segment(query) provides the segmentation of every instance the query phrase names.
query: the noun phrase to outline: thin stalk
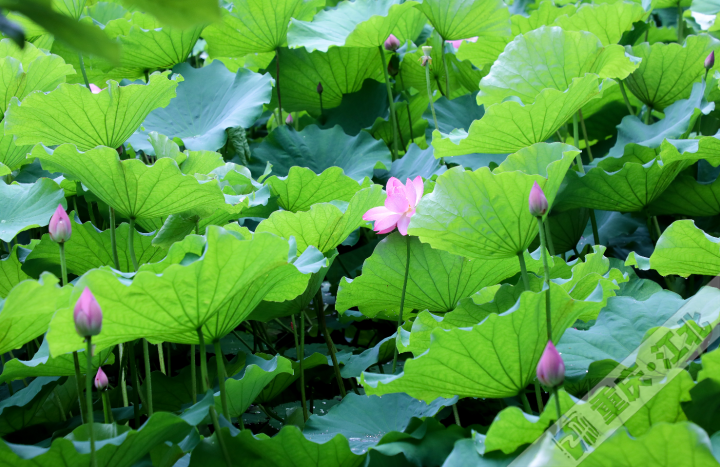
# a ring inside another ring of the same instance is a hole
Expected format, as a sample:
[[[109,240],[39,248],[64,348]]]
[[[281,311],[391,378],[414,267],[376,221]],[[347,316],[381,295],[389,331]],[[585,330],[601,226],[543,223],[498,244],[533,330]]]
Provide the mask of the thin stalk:
[[[281,101],[280,82],[280,48],[276,48],[276,80],[275,87],[278,100],[279,116],[278,126],[282,125],[284,121],[283,118]]]
[[[195,344],[191,344],[190,349],[190,358],[191,360],[190,364],[191,368],[192,390],[193,404],[197,403],[196,370],[196,359]]]
[[[91,335],[86,338],[87,369],[86,374],[86,391],[87,413],[87,420],[90,442],[91,451],[90,466],[97,467],[97,461],[95,451],[95,441],[92,396],[92,379],[89,375],[92,367],[92,354]]]
[[[644,116],[644,122],[647,126],[648,125],[651,123],[651,118],[652,108],[648,106],[646,112]]]
[[[404,279],[403,286],[401,294],[400,307],[398,316],[397,329],[398,335],[400,332],[400,328],[403,322],[403,315],[404,303],[406,294],[406,290],[409,273],[410,255],[410,236],[406,235],[406,263]],[[397,345],[394,345],[394,354],[392,368],[392,373],[395,374],[398,356],[398,352]]]
[[[562,418],[562,413],[559,398],[558,388],[553,388],[553,393],[555,397],[555,402],[557,414],[557,419],[558,421]]]
[[[196,235],[200,235],[199,218],[197,218],[195,224],[195,233]]]
[[[85,69],[83,57],[81,53],[78,53],[79,63],[82,75],[87,89],[90,90],[90,86],[89,81],[87,77],[86,69]]]
[[[299,354],[301,357],[299,361],[299,368],[301,380],[301,395],[304,402],[305,400],[305,375],[303,366],[304,364],[304,355],[305,333],[305,322],[302,316],[300,318],[300,352]],[[309,410],[306,404],[305,410],[307,411],[304,414],[306,421],[309,415]]]
[[[662,231],[659,225],[659,223],[657,219],[657,216],[652,216],[652,220],[654,227],[655,228],[658,240],[659,240],[662,235]]]
[[[551,256],[555,256],[555,251],[550,228],[549,218],[546,218],[546,219],[543,224],[545,229],[546,237],[548,245],[548,250]]]
[[[103,406],[104,423],[107,424],[111,423],[110,402],[106,391],[101,391],[101,395]]]
[[[68,284],[67,268],[66,263],[65,253],[64,242],[58,243],[60,251],[61,274],[62,278],[62,287]]]
[[[457,407],[457,403],[455,404],[453,404],[452,408],[455,421],[456,425],[461,428],[461,424]]]
[[[445,73],[446,94],[445,94],[448,99],[450,99],[449,75],[449,72],[447,62],[445,55],[445,46],[446,42],[445,39],[442,39],[441,52],[442,59]],[[458,425],[459,427],[459,422]]]
[[[291,321],[292,325],[291,328],[293,333],[297,356],[299,365],[299,369],[301,376],[301,404],[303,412],[304,419],[306,422],[308,418],[307,405],[305,395],[304,380],[304,376],[303,365],[304,355],[301,351],[295,322],[294,313],[291,317]],[[304,322],[301,317],[301,323],[304,324]]]
[[[54,396],[53,399],[60,413],[63,422],[66,422],[67,420],[61,401],[57,392],[57,388],[56,387],[53,391],[52,395]]]
[[[407,108],[409,124],[410,136],[410,140],[411,144],[414,140],[413,127],[411,112],[410,107],[410,99],[405,96],[408,104],[406,108]],[[399,73],[398,75],[400,79],[400,83],[402,87],[403,90],[406,90],[404,83],[403,76],[402,78],[402,73]]]
[[[532,414],[533,413],[528,399],[524,391],[520,392],[520,397],[523,404],[524,411],[528,414]]]
[[[683,9],[680,3],[678,3],[677,12],[677,32],[678,38],[677,43],[682,44],[684,37],[684,28]]]
[[[81,383],[81,374],[78,354],[76,350],[73,354],[74,367],[76,380],[76,389],[78,394],[78,398],[80,413],[83,424],[87,422],[87,417],[85,411],[83,407],[82,396],[83,393]]]
[[[238,332],[234,330],[232,331],[231,331],[244,346],[248,349],[250,353],[253,353],[254,352],[253,348],[250,347],[238,333]]]
[[[573,115],[573,130],[574,146],[579,149],[579,139],[578,116],[578,112]],[[580,151],[576,156],[576,164],[579,172],[584,174],[585,173]]]
[[[399,136],[398,137],[399,132],[395,110],[394,102],[390,80],[387,68],[387,63],[385,55],[385,51],[382,45],[378,46],[381,59],[387,91],[389,107],[391,116],[391,122],[393,130],[393,160],[397,160],[399,156],[398,144]]]
[[[92,224],[98,228],[102,227],[101,226],[97,221],[95,216],[92,202],[86,199],[88,208],[88,214]]]
[[[207,393],[209,386],[209,382],[207,370],[206,353],[204,338],[202,332],[202,328],[197,328],[197,332],[199,340],[200,354],[201,378],[203,392]],[[224,440],[221,435],[221,430],[218,417],[214,407],[212,405],[209,410],[215,431],[225,459],[227,466],[231,467],[232,465]]]
[[[149,346],[147,339],[143,339],[143,350],[144,358],[145,374],[146,396],[146,400],[148,412],[148,416],[151,417],[153,414],[152,388],[151,373],[150,363]]]
[[[119,348],[120,370],[120,375],[119,380],[120,380],[123,403],[124,408],[129,406],[127,390],[126,381],[126,372],[127,358],[123,359],[124,350],[125,344],[120,344]]]
[[[538,226],[540,234],[541,253],[544,270],[544,278],[547,286],[546,297],[546,320],[548,341],[552,341],[551,312],[550,278],[550,270],[548,264],[545,235],[543,225],[542,217],[537,217]]]
[[[544,410],[544,406],[542,398],[542,390],[538,381],[536,380],[534,383],[535,392],[536,396],[536,401],[538,406],[538,410],[541,414]]]
[[[623,99],[627,107],[630,114],[634,116],[635,112],[630,103],[624,84],[622,80],[617,80],[618,83],[620,88]]]
[[[526,265],[524,258],[524,251],[517,254],[519,260],[520,266],[520,270],[525,290],[530,290],[529,278],[528,275]]]
[[[116,239],[116,235],[115,212],[113,208],[109,206],[110,231],[111,246],[115,268],[118,270],[120,270],[119,260]]]
[[[342,398],[345,398],[346,392],[340,372],[339,365],[336,357],[335,348],[327,328],[325,319],[323,302],[322,299],[322,291],[318,290],[314,299],[315,304],[319,327],[324,336],[331,358],[337,382]]]
[[[138,264],[135,253],[134,246],[135,221],[135,220],[132,216],[129,220],[128,245],[130,255],[133,267],[136,273],[138,269]]]
[[[167,374],[168,376],[172,376],[171,365],[171,356],[172,344],[168,343],[167,350],[168,348],[167,357]]]
[[[591,149],[590,145],[587,131],[584,119],[581,108],[578,112],[579,117],[582,130],[588,154],[589,160],[591,162],[594,160]]]
[[[591,226],[593,234],[594,244],[596,245],[600,245],[600,240],[597,222],[594,210],[590,208],[590,216]]]
[[[223,356],[221,346],[219,340],[213,343],[215,353],[217,369],[217,374],[221,397],[221,403],[224,417],[229,421],[231,420],[230,414],[229,412],[225,385],[226,373],[226,369],[223,360]]]
[[[164,354],[163,350],[162,343],[157,344],[159,363],[160,369],[162,373],[162,374],[166,375],[167,373],[166,372],[164,358]]]
[[[323,121],[323,117],[324,113],[322,97],[322,93],[318,93],[319,95],[320,114],[320,122],[322,125]]]
[[[140,406],[140,386],[134,350],[134,341],[129,343],[128,344],[128,367],[131,373],[130,377],[133,379],[133,384],[134,388],[133,393],[133,408],[135,425],[135,429],[139,428],[140,424],[139,423],[140,414],[139,410]]]
[[[435,129],[439,131],[439,128],[434,107],[434,103],[431,84],[430,76],[429,63],[425,63],[426,75],[426,79],[429,101],[432,115],[434,124],[435,125]]]

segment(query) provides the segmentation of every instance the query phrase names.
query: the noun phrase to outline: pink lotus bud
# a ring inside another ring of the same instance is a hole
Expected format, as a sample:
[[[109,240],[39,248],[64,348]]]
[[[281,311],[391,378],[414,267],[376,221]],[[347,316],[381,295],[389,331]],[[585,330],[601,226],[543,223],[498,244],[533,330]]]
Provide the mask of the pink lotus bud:
[[[107,376],[104,372],[100,366],[96,375],[94,382],[95,387],[100,391],[106,390],[109,384]]]
[[[324,93],[323,92],[323,87],[320,81],[317,86],[317,92],[320,94]]]
[[[102,92],[102,89],[97,86],[94,84],[90,84],[89,86],[92,93],[95,94]]]
[[[549,340],[539,362],[536,371],[537,377],[541,384],[547,387],[552,388],[559,386],[563,383],[565,375],[565,366],[561,356],[556,349],[552,342]]]
[[[530,212],[533,216],[538,217],[543,216],[547,212],[548,208],[548,202],[546,197],[541,187],[535,181],[534,183],[529,196],[529,208]]]
[[[389,51],[394,52],[399,48],[400,44],[400,42],[397,37],[392,34],[390,34],[390,35],[386,40],[384,43],[384,48]]]
[[[86,338],[92,336],[97,335],[101,332],[102,324],[102,312],[98,303],[89,288],[85,288],[75,305],[74,310],[74,320],[76,331],[80,336]]]
[[[49,223],[49,233],[51,240],[57,243],[63,243],[69,240],[72,233],[72,229],[69,217],[63,207],[59,204]]]
[[[293,123],[294,120],[292,114],[288,114],[288,115],[285,120],[285,123],[288,125],[294,124]]]
[[[712,51],[706,58],[704,64],[705,69],[707,70],[711,69],[714,65],[715,58],[714,55],[714,51]]]

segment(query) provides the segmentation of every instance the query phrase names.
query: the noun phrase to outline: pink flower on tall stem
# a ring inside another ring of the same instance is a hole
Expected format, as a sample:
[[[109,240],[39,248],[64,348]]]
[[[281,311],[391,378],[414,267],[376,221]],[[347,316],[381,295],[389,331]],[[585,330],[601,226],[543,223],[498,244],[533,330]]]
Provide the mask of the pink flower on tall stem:
[[[405,186],[396,177],[391,177],[387,185],[387,197],[383,206],[373,208],[367,211],[363,217],[363,220],[370,221],[375,221],[373,230],[381,234],[389,233],[397,227],[401,235],[407,235],[407,229],[411,218],[415,213],[415,209],[423,194],[424,188],[422,177],[418,176],[413,180],[407,179]]]
[[[51,240],[57,243],[62,243],[67,241],[70,239],[72,232],[72,228],[69,217],[61,204],[59,204],[49,223],[48,229]]]

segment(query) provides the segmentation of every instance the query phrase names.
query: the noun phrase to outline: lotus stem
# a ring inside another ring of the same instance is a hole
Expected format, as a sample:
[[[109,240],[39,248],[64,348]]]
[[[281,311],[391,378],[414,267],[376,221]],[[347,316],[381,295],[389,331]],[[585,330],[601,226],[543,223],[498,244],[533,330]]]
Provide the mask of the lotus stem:
[[[76,350],[73,352],[74,370],[75,368],[76,385],[76,389],[78,394],[78,398],[80,413],[83,424],[87,422],[87,417],[85,411],[83,407],[82,396],[83,393],[81,383],[81,374],[78,354]]]
[[[67,420],[60,398],[57,392],[57,388],[55,388],[52,393],[53,397],[53,399],[60,413],[63,422],[66,422]]]
[[[101,396],[103,405],[104,423],[107,424],[112,423],[112,418],[110,402],[108,396],[107,391],[102,391]]]
[[[659,240],[662,235],[662,231],[659,224],[657,217],[658,216],[652,216],[652,220],[654,227],[655,228],[658,240]]]
[[[304,357],[304,349],[302,349],[299,343],[294,313],[291,317],[291,327],[293,334],[296,348],[296,352],[298,360],[301,383],[301,403],[303,412],[304,420],[307,421],[308,415],[307,405],[305,392],[303,363]],[[304,321],[301,316],[300,322],[304,332]]]
[[[162,343],[158,343],[160,344],[157,344],[158,354],[159,364],[162,374],[167,375],[166,371],[164,359],[164,354],[163,350]]]
[[[543,223],[544,225],[548,246],[548,250],[551,256],[555,256],[555,251],[551,233],[549,218],[548,216]]]
[[[171,356],[172,344],[168,343],[167,350],[168,348],[167,357],[167,374],[168,376],[172,376],[171,365]]]
[[[197,330],[199,340],[200,354],[201,378],[202,387],[204,393],[207,393],[209,386],[209,382],[207,370],[206,351],[203,333],[200,326]],[[209,410],[212,422],[226,463],[228,467],[232,467],[232,463],[229,456],[224,440],[221,435],[221,429],[216,411],[214,405],[211,405]]]
[[[578,113],[573,114],[573,130],[574,146],[579,149],[579,138],[578,117]],[[578,171],[584,175],[585,172],[580,151],[576,156],[576,163]]]
[[[557,387],[556,387],[554,388],[553,389],[553,393],[555,397],[555,402],[557,414],[557,419],[558,421],[562,418],[562,413],[559,398],[559,392]]]
[[[116,227],[115,212],[113,208],[109,207],[110,230],[111,246],[115,268],[118,270],[120,270],[119,260],[117,247],[116,236]]]
[[[544,409],[544,406],[542,398],[542,390],[540,386],[539,381],[535,380],[534,382],[534,386],[538,408],[539,413],[542,413]]]
[[[434,124],[435,125],[435,129],[439,131],[439,127],[434,107],[434,103],[431,84],[429,65],[429,63],[425,65],[426,75],[426,79],[429,101],[432,115]]]
[[[139,266],[136,257],[134,247],[135,220],[132,216],[129,220],[128,244],[129,252],[132,264],[135,272],[137,272]]]
[[[91,201],[87,201],[87,199],[86,198],[88,209],[88,215],[91,221],[91,223],[99,229],[100,229],[101,225],[97,222],[93,208],[93,205]]]
[[[410,241],[410,236],[406,234],[406,260],[404,280],[401,295],[397,326],[397,332],[399,336],[401,326],[403,323],[403,312],[406,293],[406,290],[409,273],[410,255],[411,248]],[[394,354],[392,368],[392,373],[395,374],[398,357],[397,343],[394,346]]]
[[[82,53],[78,53],[79,63],[84,82],[87,89],[90,90],[90,86],[85,67],[83,58]]]
[[[635,112],[630,103],[629,100],[623,81],[618,79],[617,81],[619,85],[623,99],[628,109],[630,115],[635,115]]]
[[[385,55],[385,51],[382,45],[378,46],[381,59],[384,75],[388,98],[389,107],[390,111],[391,123],[393,130],[393,155],[392,160],[397,160],[399,156],[398,144],[399,134],[399,130],[397,122],[397,119],[391,85],[387,67],[387,63]]]
[[[284,121],[283,118],[281,99],[280,84],[280,50],[279,46],[276,50],[276,80],[275,87],[278,100],[278,106],[279,114],[278,127],[282,125]]]
[[[146,396],[146,400],[148,412],[148,417],[151,417],[153,414],[152,388],[151,373],[150,363],[149,346],[147,339],[143,339],[143,349],[145,372]]]
[[[583,133],[584,138],[586,147],[588,153],[589,161],[591,162],[594,160],[591,149],[587,131],[585,121],[582,112],[581,108],[578,112],[579,117],[581,126]]]
[[[532,410],[528,399],[523,389],[522,391],[521,389],[520,396],[523,406],[525,413],[530,414],[532,414]]]
[[[546,292],[546,301],[545,305],[547,330],[548,341],[552,341],[551,312],[550,270],[548,264],[548,254],[546,248],[546,241],[543,226],[543,221],[540,215],[537,219],[540,236],[541,252],[544,270],[544,276],[545,282],[548,288]]]
[[[590,218],[593,235],[594,244],[596,245],[600,245],[600,240],[598,228],[595,213],[593,209],[590,209]]]
[[[197,403],[197,392],[196,379],[197,381],[196,372],[196,357],[195,344],[191,344],[190,349],[190,357],[191,361],[190,364],[191,370],[192,390],[193,404]]]
[[[224,417],[229,421],[231,420],[230,414],[229,412],[225,385],[226,373],[226,369],[223,360],[222,348],[219,339],[213,343],[215,352],[215,356],[217,368],[217,374],[221,397],[221,403]]]
[[[458,427],[461,427],[461,424],[457,407],[457,403],[452,405],[452,408],[455,422]]]
[[[520,270],[525,290],[530,290],[529,278],[528,275],[525,261],[524,256],[524,251],[517,254],[519,260],[520,266]]]
[[[336,356],[335,349],[332,339],[326,325],[322,295],[322,291],[320,288],[315,295],[315,304],[319,327],[324,336],[333,364],[336,379],[342,398],[346,398],[346,392]]]
[[[652,107],[648,106],[646,112],[644,116],[644,122],[646,125],[650,125],[652,121]]]
[[[120,373],[119,380],[120,380],[123,403],[124,408],[129,406],[126,382],[126,375],[127,357],[123,360],[125,343],[119,346]]]
[[[92,351],[91,336],[87,336],[86,341],[87,367],[86,368],[86,391],[87,413],[87,420],[90,442],[91,453],[90,466],[97,467],[97,462],[95,450],[95,441],[92,396],[92,378],[90,377],[92,366]]]
[[[449,101],[450,98],[449,74],[448,64],[447,63],[445,51],[445,46],[446,42],[443,37],[441,48],[442,46],[441,54],[445,73],[446,91],[446,96]],[[459,422],[458,425],[459,427]]]
[[[64,242],[58,243],[60,251],[60,260],[61,270],[62,282],[62,286],[68,285],[68,279],[66,261],[65,253]]]

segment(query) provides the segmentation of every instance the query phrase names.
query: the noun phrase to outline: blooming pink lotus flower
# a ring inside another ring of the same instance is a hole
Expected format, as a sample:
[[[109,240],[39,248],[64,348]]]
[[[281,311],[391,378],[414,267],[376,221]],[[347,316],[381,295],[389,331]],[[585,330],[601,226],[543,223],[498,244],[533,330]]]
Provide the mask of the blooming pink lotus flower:
[[[545,386],[551,388],[557,387],[563,383],[565,374],[565,366],[561,356],[551,341],[549,340],[538,364],[536,372],[539,382]]]
[[[446,41],[451,44],[452,44],[454,48],[458,49],[462,43],[466,41],[469,42],[476,42],[478,38],[477,36],[470,38],[451,41]]]
[[[106,390],[109,384],[108,377],[104,372],[100,366],[94,380],[94,384],[96,388],[100,391]]]
[[[101,308],[89,288],[85,288],[75,305],[74,310],[74,320],[76,331],[80,336],[86,338],[91,336],[98,335],[101,331],[103,318]]]
[[[95,94],[102,92],[102,89],[97,86],[94,84],[90,84],[89,86],[92,93]]]
[[[548,208],[548,202],[546,197],[541,187],[535,181],[534,183],[529,196],[529,208],[530,212],[533,216],[538,217],[543,216],[547,212]]]
[[[72,232],[70,220],[63,206],[59,204],[49,223],[49,233],[51,240],[57,243],[64,243],[70,239]]]
[[[401,235],[407,235],[407,229],[411,218],[415,213],[415,209],[423,194],[424,190],[424,185],[422,177],[418,176],[413,180],[407,179],[405,186],[396,177],[391,177],[387,185],[387,197],[383,206],[373,208],[367,211],[363,217],[363,220],[370,221],[375,221],[374,226],[374,230],[381,234],[389,233],[397,227]]]
[[[386,40],[384,43],[384,48],[389,51],[394,52],[400,47],[400,41],[395,35],[391,34],[390,35]]]

